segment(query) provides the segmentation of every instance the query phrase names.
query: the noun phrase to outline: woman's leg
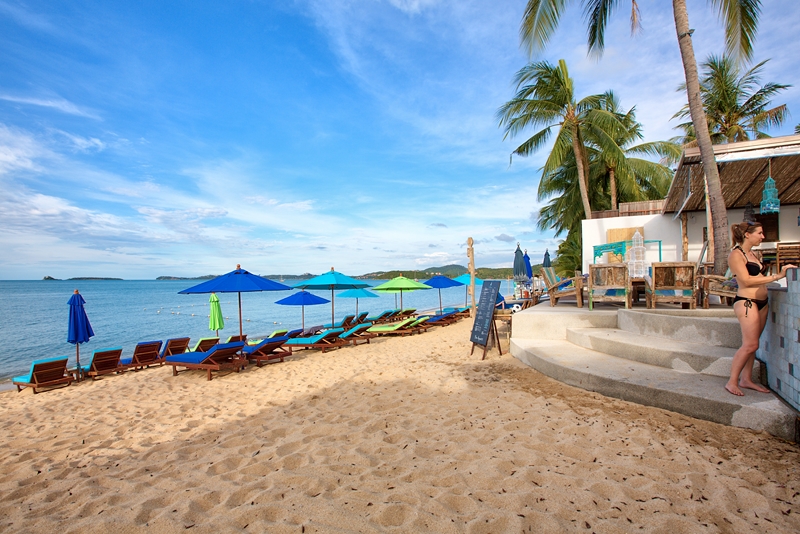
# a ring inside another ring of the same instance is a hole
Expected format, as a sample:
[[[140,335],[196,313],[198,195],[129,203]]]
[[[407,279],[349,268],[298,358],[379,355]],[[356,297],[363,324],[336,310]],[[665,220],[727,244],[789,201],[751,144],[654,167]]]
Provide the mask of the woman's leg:
[[[738,384],[740,375],[745,367],[750,357],[754,357],[754,353],[758,349],[761,330],[761,318],[756,305],[749,308],[746,307],[747,301],[737,301],[734,305],[734,310],[742,330],[742,344],[735,354],[733,358],[730,378],[725,387],[727,391],[735,395],[740,396],[744,395],[740,389]]]
[[[762,385],[752,381],[752,376],[755,359],[755,351],[752,352],[748,358],[741,372],[739,382],[740,387],[751,389],[764,393],[768,393],[770,390]],[[758,337],[760,341],[760,336],[763,332],[768,318],[769,306],[766,306],[758,312],[759,322]],[[756,308],[755,306],[751,309],[751,313]]]

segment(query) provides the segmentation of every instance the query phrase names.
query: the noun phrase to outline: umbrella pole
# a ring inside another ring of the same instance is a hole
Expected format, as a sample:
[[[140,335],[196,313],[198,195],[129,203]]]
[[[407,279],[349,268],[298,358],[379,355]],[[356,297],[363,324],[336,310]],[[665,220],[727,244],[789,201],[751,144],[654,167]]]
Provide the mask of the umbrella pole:
[[[239,308],[240,328],[240,340],[243,334],[242,314],[241,297],[241,292],[238,292],[238,304]]]
[[[443,309],[441,295],[441,289],[438,289],[439,295],[440,306],[439,310],[439,314],[441,314],[443,313]]]
[[[331,289],[331,300],[332,308],[331,325],[333,326],[335,323],[335,317],[334,319],[335,314],[334,310],[335,306],[334,299],[334,291],[332,287]]]
[[[304,323],[304,306],[301,306],[301,326],[303,330],[305,330]]]
[[[356,316],[360,315],[359,314],[358,307],[358,298],[356,298]]]
[[[81,381],[81,368],[79,356],[79,343],[76,343],[76,362],[77,366],[76,373],[77,381]]]

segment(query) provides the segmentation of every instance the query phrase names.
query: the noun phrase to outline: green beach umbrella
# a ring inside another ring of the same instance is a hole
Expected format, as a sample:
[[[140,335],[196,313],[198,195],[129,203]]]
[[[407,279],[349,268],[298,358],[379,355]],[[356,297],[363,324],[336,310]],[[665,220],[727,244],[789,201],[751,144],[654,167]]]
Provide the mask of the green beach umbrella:
[[[219,300],[215,293],[212,292],[209,299],[209,306],[210,310],[209,317],[209,330],[215,330],[218,338],[219,335],[218,330],[224,329],[224,321]]]
[[[431,286],[415,281],[401,275],[392,279],[385,283],[371,288],[373,291],[386,292],[390,293],[395,292],[400,292],[400,308],[403,309],[403,291],[409,291],[431,289],[433,288]]]

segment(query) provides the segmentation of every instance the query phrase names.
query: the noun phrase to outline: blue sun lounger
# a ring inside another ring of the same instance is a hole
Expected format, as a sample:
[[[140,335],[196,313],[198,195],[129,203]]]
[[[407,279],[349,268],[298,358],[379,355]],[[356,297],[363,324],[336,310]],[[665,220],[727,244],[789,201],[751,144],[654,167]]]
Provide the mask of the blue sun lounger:
[[[212,371],[233,370],[237,372],[246,365],[247,360],[238,356],[238,354],[244,347],[244,342],[231,342],[233,343],[218,344],[214,346],[209,350],[204,352],[189,352],[166,357],[166,365],[173,365],[173,376],[177,376],[178,372],[177,367],[183,367],[187,370],[200,369],[207,371],[207,375],[209,382],[212,378]]]
[[[167,339],[163,347],[158,359],[163,360],[168,356],[187,352],[190,341],[190,337],[183,337],[181,338],[173,338]]]
[[[242,352],[249,361],[255,361],[258,367],[261,367],[262,362],[267,362],[278,359],[283,362],[284,358],[292,354],[290,346],[288,349],[283,346],[289,339],[287,335],[280,337],[268,338],[255,345],[246,345],[242,348]]]
[[[36,360],[31,363],[31,368],[28,375],[19,376],[12,378],[12,383],[17,386],[18,392],[25,387],[32,387],[34,394],[38,393],[37,389],[40,388],[63,385],[67,386],[75,380],[72,374],[68,373],[66,368],[68,360],[68,356],[59,356],[44,359]]]
[[[135,348],[132,358],[124,358],[120,360],[120,366],[124,368],[142,369],[151,365],[160,365],[164,363],[160,358],[160,354],[162,341],[147,341],[138,343]]]

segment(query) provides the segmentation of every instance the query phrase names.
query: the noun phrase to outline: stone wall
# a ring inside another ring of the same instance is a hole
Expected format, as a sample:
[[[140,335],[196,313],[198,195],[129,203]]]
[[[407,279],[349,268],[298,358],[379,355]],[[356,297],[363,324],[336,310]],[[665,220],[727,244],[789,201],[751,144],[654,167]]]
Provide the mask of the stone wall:
[[[798,280],[798,269],[792,269],[787,272],[787,288],[769,289],[769,314],[764,333],[762,334],[760,346],[756,354],[757,358],[766,363],[769,387],[796,409],[800,410],[800,280]]]

